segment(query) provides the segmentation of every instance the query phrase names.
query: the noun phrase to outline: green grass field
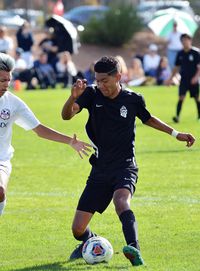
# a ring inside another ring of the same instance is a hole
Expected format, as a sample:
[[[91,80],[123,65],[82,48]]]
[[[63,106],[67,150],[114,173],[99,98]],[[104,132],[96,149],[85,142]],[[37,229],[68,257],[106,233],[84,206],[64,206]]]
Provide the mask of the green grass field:
[[[88,265],[82,260],[67,263],[67,259],[77,243],[71,235],[71,224],[78,199],[81,193],[90,170],[88,159],[81,160],[77,154],[68,146],[40,139],[31,131],[27,132],[16,126],[13,133],[13,145],[15,149],[15,154],[12,161],[13,169],[8,189],[6,210],[0,221],[0,271],[35,271],[52,270],[56,271],[79,270],[130,270],[134,269],[122,254],[122,248],[125,244],[120,225],[112,203],[103,215],[95,214],[91,224],[92,231],[107,238],[112,244],[115,252],[113,258],[108,264]],[[200,125],[197,121],[194,101],[187,97],[183,109],[181,117],[181,123],[173,125],[178,130],[193,133],[197,140],[195,145],[191,149],[185,148],[185,143],[179,142],[174,138],[145,126],[138,120],[136,147],[136,156],[140,169],[137,190],[132,202],[132,206],[138,221],[140,246],[146,266],[136,268],[137,270],[160,271],[200,271],[199,249],[200,241],[200,193],[199,160],[200,154],[199,131]],[[70,135],[75,131],[80,139],[87,140],[84,127],[87,117],[87,110],[83,112],[70,121],[61,120],[60,112],[69,92],[64,90],[50,90],[46,91],[20,92],[18,94],[31,108],[43,123]],[[151,113],[171,125],[171,119],[174,114],[177,100],[177,89],[173,87],[144,87],[135,90],[145,95],[147,106]]]

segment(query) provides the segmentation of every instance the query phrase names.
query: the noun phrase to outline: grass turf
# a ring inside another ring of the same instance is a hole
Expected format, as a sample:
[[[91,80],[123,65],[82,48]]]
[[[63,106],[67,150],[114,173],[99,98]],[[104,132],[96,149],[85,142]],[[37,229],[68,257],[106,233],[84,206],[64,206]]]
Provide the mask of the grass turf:
[[[120,225],[112,203],[103,215],[95,214],[90,227],[97,233],[105,237],[112,243],[115,253],[111,261],[107,264],[101,264],[92,266],[86,265],[84,261],[68,262],[66,260],[77,243],[73,238],[71,232],[71,225],[77,202],[85,184],[90,168],[87,158],[83,160],[68,146],[40,139],[31,131],[27,132],[16,126],[13,133],[13,145],[15,149],[15,154],[13,160],[13,170],[8,189],[6,211],[0,219],[0,270],[4,271],[85,270],[132,270],[133,268],[122,253],[122,249],[125,244]],[[137,268],[137,270],[160,271],[199,271],[199,245],[200,241],[199,220],[200,206],[199,153],[199,124],[196,119],[196,110],[194,102],[188,96],[183,107],[180,124],[172,124],[175,129],[193,133],[198,141],[190,150],[185,147],[185,143],[176,141],[174,138],[145,126],[137,120],[136,155],[140,169],[137,190],[132,201],[132,207],[137,217],[139,230],[139,237],[142,253],[146,266]],[[70,121],[62,121],[60,115],[61,109],[70,91],[57,90],[21,92],[17,94],[29,105],[41,122],[64,133],[71,135],[75,131],[80,139],[88,140],[84,128],[87,117],[87,111],[83,112]],[[136,89],[136,91],[144,94],[147,106],[151,113],[171,125],[171,121],[177,100],[177,91],[175,87],[145,87]]]

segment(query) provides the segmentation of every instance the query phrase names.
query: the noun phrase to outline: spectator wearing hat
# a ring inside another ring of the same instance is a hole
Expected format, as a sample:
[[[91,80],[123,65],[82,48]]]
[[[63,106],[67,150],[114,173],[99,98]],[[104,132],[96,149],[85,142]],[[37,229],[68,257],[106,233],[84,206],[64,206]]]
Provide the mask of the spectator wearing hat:
[[[34,71],[33,69],[29,69],[26,62],[22,57],[23,51],[24,53],[23,49],[18,47],[19,48],[16,48],[14,57],[15,61],[15,64],[12,75],[13,75],[13,79],[14,81],[19,80],[19,81],[27,83],[27,89],[33,89],[35,88],[32,84],[31,82],[34,75]]]
[[[149,47],[149,52],[145,54],[143,60],[143,64],[146,77],[147,76],[156,77],[157,69],[160,61],[160,57],[157,52],[158,50],[158,48],[156,44],[150,44]]]
[[[6,31],[7,33],[7,28],[4,26],[0,26],[0,51],[1,53],[5,53],[8,54],[13,48],[13,41],[9,36],[8,38]]]

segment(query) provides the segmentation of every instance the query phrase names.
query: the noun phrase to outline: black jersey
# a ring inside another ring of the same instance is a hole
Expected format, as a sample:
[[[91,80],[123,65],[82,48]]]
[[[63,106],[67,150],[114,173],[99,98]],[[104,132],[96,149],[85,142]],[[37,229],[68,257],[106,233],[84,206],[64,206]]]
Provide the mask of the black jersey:
[[[86,125],[86,129],[88,136],[92,142],[96,153],[90,157],[90,163],[104,169],[109,169],[111,170],[128,164],[129,163],[134,163],[136,168],[134,151],[135,129],[135,118],[137,117],[144,123],[149,120],[151,116],[145,107],[145,102],[142,96],[135,93],[128,89],[122,90],[116,98],[112,99],[105,97],[96,86],[89,86],[79,98],[76,102],[80,105],[80,109],[85,108],[89,110],[89,118]]]
[[[187,52],[186,52],[183,50],[179,51],[177,55],[175,65],[180,67],[181,82],[186,84],[190,84],[192,77],[196,74],[198,66],[200,63],[200,55],[198,49],[194,48],[192,48]]]

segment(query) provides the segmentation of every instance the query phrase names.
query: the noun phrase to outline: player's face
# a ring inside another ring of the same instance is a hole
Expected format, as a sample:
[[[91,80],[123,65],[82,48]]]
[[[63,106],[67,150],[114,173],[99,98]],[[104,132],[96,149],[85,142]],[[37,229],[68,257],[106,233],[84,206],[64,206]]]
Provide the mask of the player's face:
[[[181,42],[182,42],[184,49],[186,49],[186,50],[191,48],[192,44],[192,40],[187,38],[183,38]]]
[[[113,99],[111,98],[115,98],[118,95],[119,91],[119,81],[121,76],[118,72],[116,75],[109,75],[105,73],[95,73],[96,82],[98,87],[104,96]]]
[[[4,94],[8,89],[8,87],[10,83],[11,77],[11,73],[6,71],[0,71],[0,97],[4,95]]]

